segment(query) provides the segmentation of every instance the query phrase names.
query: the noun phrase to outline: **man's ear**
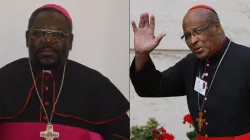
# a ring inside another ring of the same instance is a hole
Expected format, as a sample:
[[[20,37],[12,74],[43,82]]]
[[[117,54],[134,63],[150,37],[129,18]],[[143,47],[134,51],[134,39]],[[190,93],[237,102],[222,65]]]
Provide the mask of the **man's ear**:
[[[223,31],[223,29],[220,23],[221,22],[217,20],[215,23],[215,25],[217,33],[221,34]]]
[[[25,33],[26,41],[26,47],[29,47],[29,33],[28,29]]]
[[[72,47],[74,38],[74,34],[72,34],[74,33],[70,34],[70,38],[69,42],[70,40],[69,45],[69,50],[72,50]]]

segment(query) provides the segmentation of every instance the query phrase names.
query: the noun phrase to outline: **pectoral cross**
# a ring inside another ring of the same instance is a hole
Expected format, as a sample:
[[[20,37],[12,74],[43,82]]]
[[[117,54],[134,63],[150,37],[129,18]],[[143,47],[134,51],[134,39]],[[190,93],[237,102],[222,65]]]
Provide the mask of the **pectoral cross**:
[[[53,125],[52,124],[48,124],[46,128],[46,131],[42,132],[40,132],[40,137],[42,137],[46,139],[47,140],[53,140],[55,138],[59,138],[59,133],[58,132],[54,132],[53,129]]]
[[[207,120],[203,119],[203,114],[200,110],[199,114],[199,118],[196,118],[196,121],[198,121],[198,123],[199,130],[200,132],[203,126],[203,123]]]

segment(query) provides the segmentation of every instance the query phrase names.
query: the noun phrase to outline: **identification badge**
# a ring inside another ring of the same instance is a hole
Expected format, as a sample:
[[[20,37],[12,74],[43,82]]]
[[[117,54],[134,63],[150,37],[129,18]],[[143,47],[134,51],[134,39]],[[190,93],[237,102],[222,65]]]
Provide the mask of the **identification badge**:
[[[196,91],[202,95],[205,96],[207,84],[208,83],[204,81],[198,77],[196,77],[196,79],[194,89]]]

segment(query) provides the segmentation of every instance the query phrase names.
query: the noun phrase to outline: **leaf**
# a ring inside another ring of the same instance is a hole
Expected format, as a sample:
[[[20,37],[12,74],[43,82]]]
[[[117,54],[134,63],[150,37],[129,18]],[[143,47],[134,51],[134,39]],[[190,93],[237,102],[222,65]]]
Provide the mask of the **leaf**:
[[[186,133],[188,134],[186,134],[189,139],[191,140],[195,140],[196,138],[196,134],[195,129],[194,131],[188,132]]]

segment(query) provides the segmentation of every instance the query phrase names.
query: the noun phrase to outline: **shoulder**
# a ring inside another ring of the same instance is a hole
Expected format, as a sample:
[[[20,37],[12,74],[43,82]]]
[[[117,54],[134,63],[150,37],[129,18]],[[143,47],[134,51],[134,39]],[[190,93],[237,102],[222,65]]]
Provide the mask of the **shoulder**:
[[[194,53],[191,52],[187,54],[185,58],[186,61],[191,61],[196,60],[196,57]]]
[[[247,64],[249,67],[250,61],[250,48],[248,46],[240,44],[233,42],[232,42],[229,49],[228,50],[228,51],[225,58],[226,59],[231,62],[230,63],[230,64],[234,64],[238,67],[245,67]]]
[[[18,71],[16,70],[21,71],[25,70],[28,66],[28,58],[21,58],[19,59],[18,59],[7,64],[0,68],[0,75],[4,75],[10,73],[12,73],[12,74],[15,73]],[[13,71],[13,73],[11,72]]]
[[[178,62],[177,61],[177,65],[184,66],[185,68],[188,64],[193,63],[196,61],[196,57],[195,54],[191,53],[189,53],[184,57]]]
[[[247,46],[233,42],[232,41],[232,45],[231,45],[229,50],[231,50],[230,53],[231,51],[231,55],[239,56],[240,57],[244,58],[249,57],[250,59],[250,47],[248,46]]]
[[[237,49],[248,51],[250,51],[250,50],[249,46],[243,45],[232,41],[231,43],[231,47]]]
[[[125,112],[129,109],[129,103],[122,93],[120,91],[108,78],[98,71],[94,69],[72,60],[68,60],[67,65],[67,74],[65,75],[68,80],[65,81],[65,85],[67,85],[70,87],[67,89],[72,89],[71,92],[73,91],[73,97],[77,97],[74,102],[71,106],[77,107],[81,110],[87,110],[87,115],[80,114],[81,117],[90,122],[94,122],[102,124],[112,121],[119,116],[123,116]],[[89,105],[99,109],[95,109],[89,112]],[[66,96],[69,96],[72,98],[72,94]],[[79,107],[79,103],[83,104]],[[111,100],[115,98],[117,100]]]
[[[93,82],[93,80],[96,84],[99,83],[106,82],[108,81],[109,83],[109,79],[100,72],[97,70],[89,67],[78,62],[72,60],[68,60],[67,66],[68,68],[69,74],[74,77],[78,79],[82,79],[83,78],[88,81]]]

